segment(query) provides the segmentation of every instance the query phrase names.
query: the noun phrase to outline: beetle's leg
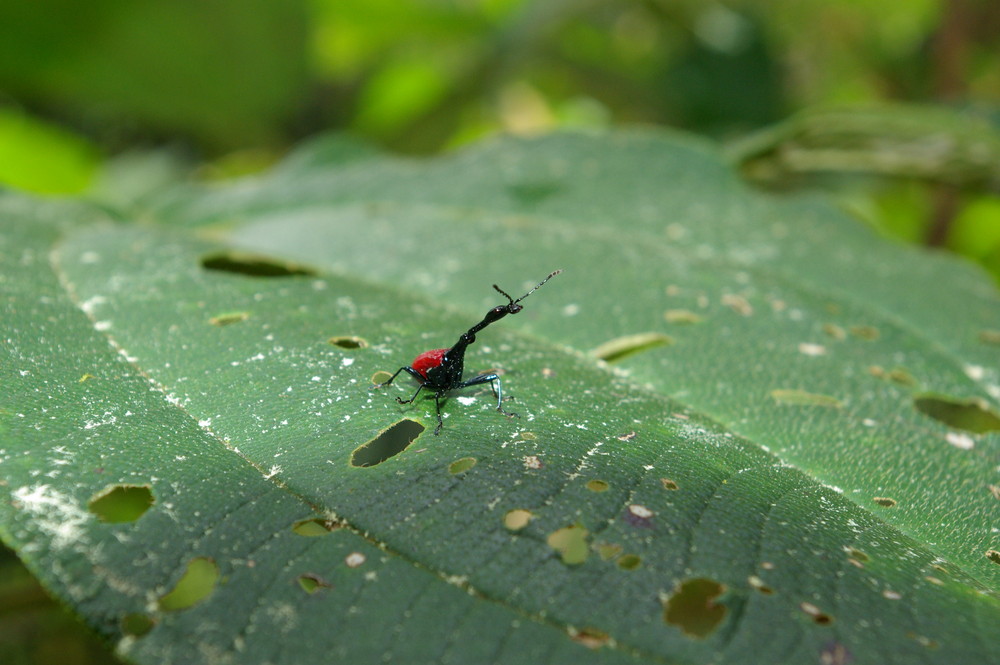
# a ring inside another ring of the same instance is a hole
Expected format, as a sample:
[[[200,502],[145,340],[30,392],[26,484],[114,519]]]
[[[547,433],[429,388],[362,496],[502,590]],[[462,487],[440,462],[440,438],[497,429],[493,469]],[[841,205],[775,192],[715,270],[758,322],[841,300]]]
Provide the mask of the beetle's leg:
[[[499,376],[495,373],[488,373],[479,375],[461,383],[458,388],[468,387],[485,383],[489,383],[494,394],[497,398],[497,410],[501,413],[510,417],[520,417],[516,413],[505,411],[502,407],[502,382]]]
[[[416,378],[423,384],[426,380],[417,370],[410,366],[405,366],[400,368],[387,380],[374,386],[378,388],[384,387],[391,384],[401,372],[405,371]]]
[[[436,413],[438,421],[438,424],[434,432],[435,436],[439,434],[443,426],[443,419],[441,413],[441,405],[440,401],[442,393],[438,392],[435,395]]]

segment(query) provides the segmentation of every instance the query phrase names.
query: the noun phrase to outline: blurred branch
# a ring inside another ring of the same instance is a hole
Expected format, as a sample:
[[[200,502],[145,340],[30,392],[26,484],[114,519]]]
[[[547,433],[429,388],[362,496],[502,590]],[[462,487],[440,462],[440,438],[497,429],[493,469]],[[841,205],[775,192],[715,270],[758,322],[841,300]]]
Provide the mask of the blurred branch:
[[[753,180],[774,186],[796,176],[823,173],[862,174],[919,179],[969,190],[1000,192],[1000,133],[988,123],[967,113],[914,106],[897,105],[876,108],[829,110],[808,112],[729,144],[726,150],[729,160]]]

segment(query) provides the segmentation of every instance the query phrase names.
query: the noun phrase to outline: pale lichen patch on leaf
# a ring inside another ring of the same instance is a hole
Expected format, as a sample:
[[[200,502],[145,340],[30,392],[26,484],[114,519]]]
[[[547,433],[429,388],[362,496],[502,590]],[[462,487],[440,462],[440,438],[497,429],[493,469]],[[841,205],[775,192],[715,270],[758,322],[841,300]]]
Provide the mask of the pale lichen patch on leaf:
[[[32,514],[38,527],[50,536],[53,548],[58,549],[83,540],[84,532],[83,526],[90,518],[87,512],[78,506],[71,498],[48,485],[42,485],[19,487],[12,494],[16,506]]]

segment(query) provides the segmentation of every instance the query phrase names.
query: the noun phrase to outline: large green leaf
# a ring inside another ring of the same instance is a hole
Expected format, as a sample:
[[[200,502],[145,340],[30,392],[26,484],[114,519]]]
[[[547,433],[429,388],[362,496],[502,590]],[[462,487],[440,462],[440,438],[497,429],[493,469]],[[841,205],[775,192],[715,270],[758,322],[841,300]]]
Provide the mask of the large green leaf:
[[[138,662],[516,662],[991,662],[1000,656],[994,633],[1000,619],[996,425],[998,298],[987,280],[966,265],[886,244],[818,201],[773,201],[743,189],[708,146],[659,134],[504,141],[428,162],[338,158],[327,151],[301,155],[264,178],[213,192],[177,191],[150,210],[162,226],[115,225],[80,207],[6,197],[3,206],[6,365],[0,467],[11,501],[1,504],[3,536],[54,591]],[[374,391],[370,380],[428,348],[446,346],[499,300],[490,283],[519,294],[556,267],[566,271],[525,302],[525,310],[482,332],[466,359],[469,371],[500,367],[517,421],[496,413],[489,391],[470,390],[445,404],[445,429],[436,437],[433,399],[402,407],[413,381]],[[410,447],[378,464],[360,468],[355,450],[401,419],[427,426]],[[119,499],[127,506],[120,522],[104,506]],[[619,369],[581,352],[595,349]]]

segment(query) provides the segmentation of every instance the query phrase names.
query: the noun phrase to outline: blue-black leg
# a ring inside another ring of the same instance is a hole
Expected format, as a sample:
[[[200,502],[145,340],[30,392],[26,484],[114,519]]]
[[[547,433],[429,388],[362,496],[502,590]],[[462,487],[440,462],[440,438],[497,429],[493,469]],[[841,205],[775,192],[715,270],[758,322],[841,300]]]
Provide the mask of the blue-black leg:
[[[494,373],[488,373],[479,375],[461,383],[458,387],[461,388],[479,385],[485,383],[489,383],[494,394],[497,398],[497,410],[501,413],[510,417],[520,417],[516,413],[505,411],[502,407],[502,382],[499,376]]]

